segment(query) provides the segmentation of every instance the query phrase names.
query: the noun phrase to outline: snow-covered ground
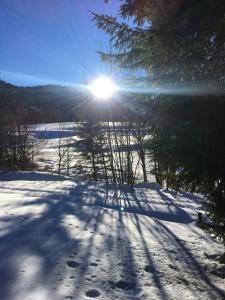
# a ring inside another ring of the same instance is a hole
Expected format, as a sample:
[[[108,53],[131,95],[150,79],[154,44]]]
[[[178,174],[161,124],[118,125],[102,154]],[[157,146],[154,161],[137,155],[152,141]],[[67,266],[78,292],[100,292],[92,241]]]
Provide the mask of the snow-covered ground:
[[[200,198],[180,193],[176,199],[172,193],[161,189],[156,183],[140,184],[135,186],[134,190],[128,188],[120,189],[112,185],[108,187],[100,184],[74,181],[69,178],[43,173],[20,172],[16,173],[0,174],[0,300],[44,300],[73,299],[79,300],[88,299],[124,300],[129,299],[225,299],[225,267],[217,262],[217,255],[225,251],[222,245],[195,225]]]
[[[58,152],[59,140],[59,136],[61,139],[61,146],[72,145],[70,149],[71,159],[71,166],[75,166],[79,159],[79,154],[82,156],[78,151],[78,149],[74,148],[74,144],[78,139],[76,132],[76,128],[77,124],[72,122],[68,122],[66,123],[60,123],[39,124],[34,127],[34,136],[36,140],[40,142],[40,151],[37,157],[37,164],[41,170],[46,170],[51,171],[55,173],[58,169],[58,163],[59,159]],[[146,156],[146,164],[148,172],[147,176],[150,181],[154,180],[152,175],[150,174],[150,170],[154,167],[148,156]],[[80,172],[75,168],[71,168],[70,175],[75,175],[78,177],[83,178]],[[134,162],[134,168],[136,168],[136,165],[139,161],[137,153],[134,152],[133,156]],[[142,180],[142,171],[139,163],[136,176]],[[63,166],[62,170],[66,174]],[[133,142],[131,140],[131,145]]]
[[[77,140],[74,123],[70,122],[71,123],[58,123],[40,124],[35,126],[34,131],[34,136],[38,142],[40,140],[40,152],[37,158],[37,165],[43,169],[47,169],[46,168],[55,172],[58,167],[58,153],[59,139],[61,136],[61,145],[65,145],[69,143],[73,142]]]

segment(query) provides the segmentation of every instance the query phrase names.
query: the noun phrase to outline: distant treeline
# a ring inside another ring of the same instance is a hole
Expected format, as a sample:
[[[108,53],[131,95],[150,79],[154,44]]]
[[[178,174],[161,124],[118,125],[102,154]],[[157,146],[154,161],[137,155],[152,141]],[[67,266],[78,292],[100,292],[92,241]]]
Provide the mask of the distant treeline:
[[[31,87],[19,87],[12,85],[0,80],[0,112],[1,110],[0,122],[4,122],[18,115],[17,111],[20,111],[19,115],[23,114],[26,122],[33,123],[69,122],[76,121],[87,121],[91,119],[97,121],[104,121],[108,120],[115,121],[120,121],[128,119],[136,119],[138,116],[137,109],[132,108],[131,103],[135,103],[135,98],[131,96],[120,96],[120,98],[112,101],[104,102],[99,102],[93,99],[91,95],[87,91],[76,89],[77,88],[50,85]]]

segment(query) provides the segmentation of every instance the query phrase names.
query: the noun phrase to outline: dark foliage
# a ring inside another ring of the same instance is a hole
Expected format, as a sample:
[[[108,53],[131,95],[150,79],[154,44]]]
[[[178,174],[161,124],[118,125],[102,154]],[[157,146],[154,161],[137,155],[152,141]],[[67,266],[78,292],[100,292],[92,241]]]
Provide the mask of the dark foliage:
[[[121,94],[119,99],[106,103],[95,101],[88,91],[76,89],[77,88],[50,85],[31,87],[19,87],[12,85],[0,80],[0,109],[1,111],[0,122],[7,122],[7,118],[12,117],[12,119],[14,114],[10,115],[15,105],[23,106],[23,108],[26,112],[27,116],[27,122],[32,124],[37,123],[66,122],[77,121],[89,121],[90,119],[98,121],[104,121],[109,120],[120,121],[126,118],[134,119],[137,118],[137,113],[130,107],[130,103],[133,102],[133,96],[131,95],[125,97]]]
[[[221,0],[180,1],[130,0],[121,1],[120,14],[125,23],[119,23],[115,17],[94,14],[94,20],[97,26],[105,31],[111,38],[114,53],[99,53],[104,61],[118,64],[121,68],[134,69],[141,69],[146,71],[146,78],[141,78],[138,82],[142,81],[143,87],[154,87],[158,89],[157,95],[150,95],[146,107],[146,113],[152,126],[151,138],[149,142],[149,148],[155,163],[155,168],[154,172],[159,183],[166,181],[167,187],[171,187],[177,190],[186,189],[203,193],[206,197],[206,207],[218,222],[225,223],[225,140],[223,132],[225,125],[225,79],[224,75],[225,65],[225,2]],[[126,20],[131,17],[135,20],[133,26],[127,25]],[[180,93],[180,87],[186,90]]]

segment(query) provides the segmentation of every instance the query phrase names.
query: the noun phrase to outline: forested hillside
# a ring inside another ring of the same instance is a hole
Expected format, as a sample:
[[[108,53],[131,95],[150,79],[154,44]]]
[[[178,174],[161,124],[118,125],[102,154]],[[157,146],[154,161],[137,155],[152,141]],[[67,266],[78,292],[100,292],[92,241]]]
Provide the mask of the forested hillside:
[[[121,94],[119,99],[107,103],[95,101],[88,91],[84,89],[80,89],[72,87],[68,87],[53,85],[49,85],[29,87],[19,87],[0,80],[0,96],[1,122],[8,122],[9,118],[14,118],[19,116],[25,120],[25,122],[34,123],[65,122],[71,121],[94,120],[121,120],[129,118],[136,118],[136,108],[134,109],[131,105],[132,102],[136,107],[135,100],[131,95],[122,96]],[[140,104],[138,109],[141,110]]]

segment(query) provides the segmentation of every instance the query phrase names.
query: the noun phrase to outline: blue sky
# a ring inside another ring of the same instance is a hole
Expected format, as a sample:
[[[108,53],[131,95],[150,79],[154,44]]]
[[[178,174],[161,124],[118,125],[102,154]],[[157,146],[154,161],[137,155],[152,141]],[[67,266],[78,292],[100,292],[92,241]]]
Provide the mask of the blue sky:
[[[99,75],[109,73],[109,67],[101,63],[99,58],[95,51],[100,49],[107,50],[108,46],[107,38],[102,31],[97,29],[91,19],[90,11],[112,15],[116,16],[119,6],[119,0],[112,0],[107,4],[102,0],[0,0],[0,38],[1,42],[0,53],[0,78],[9,82],[20,85],[30,85],[51,83],[74,84],[85,84],[93,78]]]

